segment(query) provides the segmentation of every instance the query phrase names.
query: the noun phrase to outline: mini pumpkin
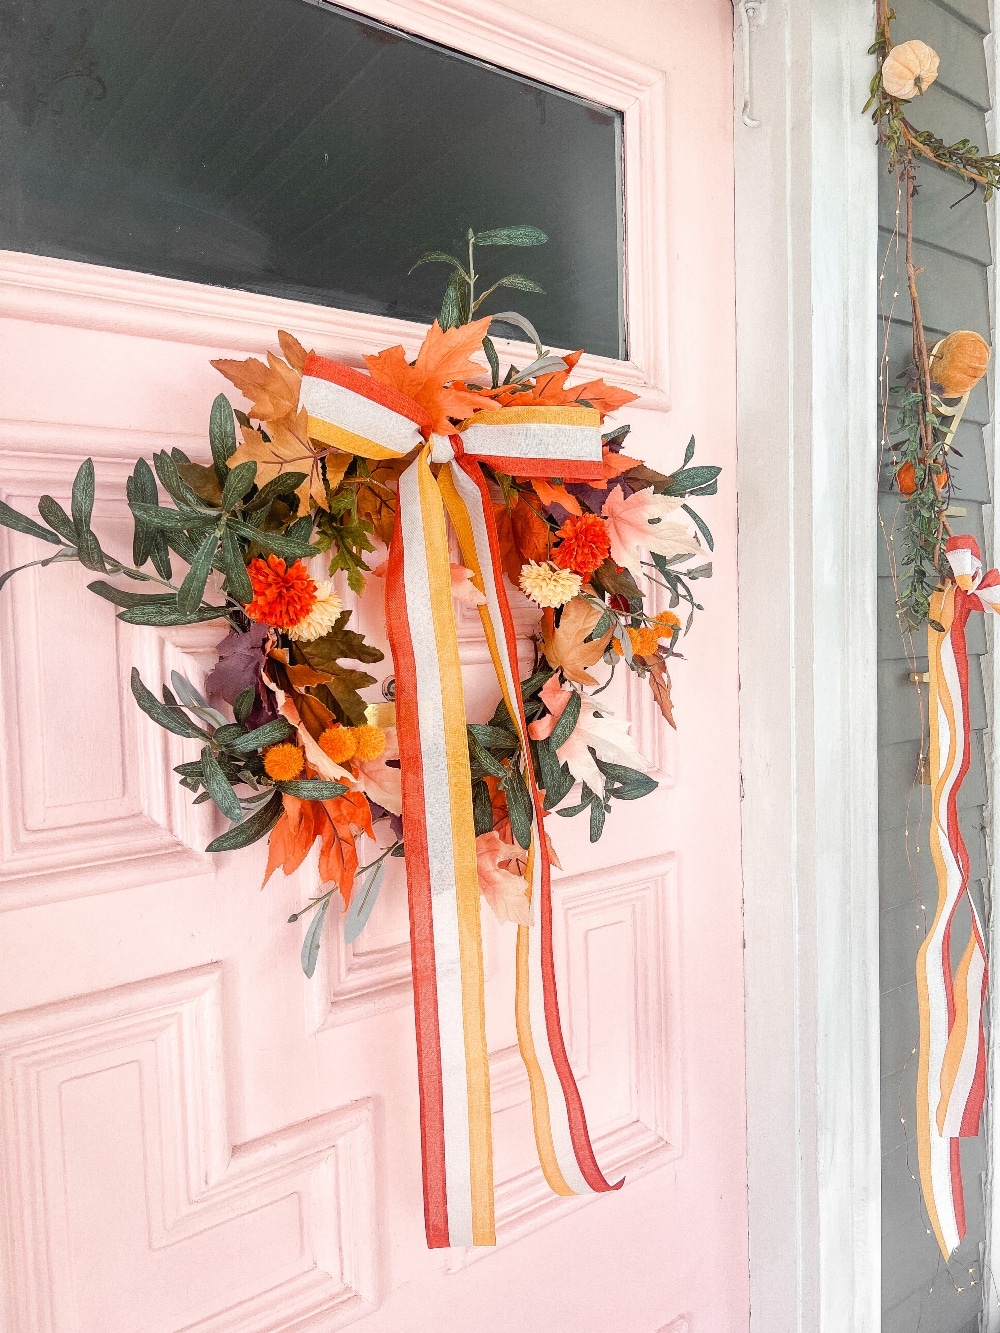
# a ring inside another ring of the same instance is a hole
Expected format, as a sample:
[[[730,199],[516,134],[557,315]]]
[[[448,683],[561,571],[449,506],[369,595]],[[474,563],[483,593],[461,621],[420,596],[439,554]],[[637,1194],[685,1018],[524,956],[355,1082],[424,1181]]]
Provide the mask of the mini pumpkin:
[[[907,498],[913,495],[917,489],[915,468],[912,462],[907,461],[900,465],[896,473],[896,483],[901,494]],[[932,479],[936,490],[940,494],[945,488],[949,481],[947,470],[943,470],[933,475]]]
[[[979,333],[960,329],[951,333],[939,343],[932,353],[930,361],[931,379],[941,387],[942,396],[946,398],[960,397],[971,390],[983,377],[987,369],[991,348]]]
[[[883,89],[890,95],[899,99],[908,100],[923,93],[937,78],[940,57],[930,46],[916,38],[893,47],[884,60],[881,71]]]

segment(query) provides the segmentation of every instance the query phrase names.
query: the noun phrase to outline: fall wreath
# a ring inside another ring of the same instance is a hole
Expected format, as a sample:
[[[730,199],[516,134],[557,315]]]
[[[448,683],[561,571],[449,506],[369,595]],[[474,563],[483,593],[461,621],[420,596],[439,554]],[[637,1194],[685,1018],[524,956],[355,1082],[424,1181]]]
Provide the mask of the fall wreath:
[[[221,394],[210,409],[208,462],[191,460],[179,448],[137,461],[125,489],[135,528],[131,562],[105,551],[93,530],[94,466],[85,460],[73,483],[70,513],[48,494],[38,499],[39,522],[0,503],[0,523],[56,548],[33,565],[75,561],[100,576],[87,586],[131,625],[167,627],[216,620],[229,626],[203,692],[175,671],[158,696],[132,671],[135,702],[156,724],[202,747],[175,771],[196,802],[212,801],[233,825],[207,848],[227,852],[269,838],[265,883],[277,868],[294,873],[317,842],[323,889],[292,920],[315,912],[302,949],[303,967],[313,974],[326,909],[339,896],[352,939],[371,911],[388,857],[404,855],[400,761],[393,704],[366,698],[377,680],[365,670],[384,654],[351,627],[340,581],[359,594],[370,576],[384,576],[381,548],[391,548],[397,519],[397,484],[414,456],[366,456],[330,441],[301,398],[315,358],[289,333],[280,332],[280,355],[212,363],[248,400],[238,409]],[[711,574],[712,533],[688,501],[715,493],[719,467],[693,466],[693,439],[674,473],[661,473],[623,451],[629,426],[602,429],[599,469],[585,481],[483,465],[503,573],[540,611],[533,671],[519,684],[528,731],[526,749],[503,699],[489,724],[467,726],[469,769],[481,890],[499,919],[527,924],[528,769],[549,810],[564,818],[588,814],[591,840],[600,838],[613,801],[642,798],[656,787],[624,721],[614,718],[598,697],[619,668],[645,680],[666,720],[673,726],[669,664],[699,607],[691,584]],[[636,397],[599,380],[568,384],[581,352],[558,356],[544,350],[532,325],[515,311],[476,319],[477,307],[497,288],[541,290],[521,274],[506,275],[476,297],[476,254],[482,248],[543,243],[542,232],[521,226],[468,236],[468,263],[435,251],[418,262],[444,262],[452,269],[441,312],[411,364],[400,345],[365,358],[368,383],[415,405],[424,436],[452,437],[482,413],[503,409],[581,408],[601,421]],[[528,334],[536,348],[529,365],[502,370],[488,328],[497,319]],[[484,603],[482,576],[452,563],[451,591],[458,602]],[[356,843],[362,833],[377,843],[379,855],[361,866]],[[654,588],[666,594],[667,609],[650,609]],[[471,358],[484,351],[488,370]]]

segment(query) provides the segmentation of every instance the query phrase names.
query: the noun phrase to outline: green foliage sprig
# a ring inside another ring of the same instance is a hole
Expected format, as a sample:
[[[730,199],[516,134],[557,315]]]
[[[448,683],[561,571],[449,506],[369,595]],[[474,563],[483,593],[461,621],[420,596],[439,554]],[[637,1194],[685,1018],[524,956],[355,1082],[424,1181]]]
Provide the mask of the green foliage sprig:
[[[923,393],[914,384],[912,371],[908,383],[894,390],[897,428],[903,437],[890,446],[895,456],[893,465],[896,478],[906,467],[907,491],[902,508],[901,531],[905,549],[901,559],[902,573],[897,585],[897,603],[900,616],[908,628],[915,629],[928,620],[931,594],[940,583],[948,532],[942,511],[947,508],[950,485],[946,463],[948,446],[943,436],[941,419],[933,412],[926,413]],[[931,431],[932,443],[930,453],[925,452],[926,427]]]

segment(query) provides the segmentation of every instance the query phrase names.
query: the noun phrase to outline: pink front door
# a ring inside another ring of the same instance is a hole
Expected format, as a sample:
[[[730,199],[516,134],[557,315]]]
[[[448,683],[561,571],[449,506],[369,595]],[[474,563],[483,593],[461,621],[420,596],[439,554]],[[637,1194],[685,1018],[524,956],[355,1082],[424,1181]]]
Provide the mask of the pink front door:
[[[299,971],[302,926],[286,920],[314,889],[315,867],[260,889],[263,849],[211,857],[201,850],[218,829],[173,783],[189,744],[156,729],[134,708],[127,685],[132,664],[155,686],[177,668],[198,683],[210,666],[219,628],[129,629],[87,592],[78,566],[26,571],[0,592],[0,1058],[2,1325],[4,1333],[316,1333],[354,1323],[364,1330],[572,1330],[577,1333],[740,1333],[748,1324],[735,580],[734,318],[731,113],[732,10],[729,1],[649,6],[637,0],[434,6],[402,0],[363,8],[425,33],[503,62],[529,47],[590,89],[605,87],[626,106],[627,190],[633,192],[630,262],[663,280],[633,294],[628,317],[648,362],[621,373],[644,394],[628,412],[635,452],[669,472],[694,433],[702,456],[726,469],[711,514],[717,557],[698,626],[675,673],[677,734],[663,726],[647,693],[622,691],[614,704],[657,769],[661,788],[644,802],[617,806],[607,834],[592,848],[579,821],[552,821],[563,868],[554,889],[557,965],[567,1043],[604,1173],[627,1181],[620,1193],[571,1202],[549,1194],[534,1157],[527,1081],[517,1052],[513,1008],[514,929],[484,914],[499,1244],[495,1250],[428,1252],[423,1237],[415,1048],[403,868],[396,862],[366,932],[349,947],[331,913],[315,977]],[[96,526],[125,546],[131,530],[122,497],[130,459],[166,446],[204,457],[209,404],[224,386],[208,360],[263,352],[283,326],[321,353],[347,357],[420,334],[407,326],[261,297],[10,253],[0,259],[0,497],[28,513],[44,491],[65,502],[78,460],[91,455],[97,467]],[[473,716],[489,716],[498,695],[476,621],[466,616],[460,630]],[[33,539],[3,532],[2,567],[35,558]],[[377,601],[357,612],[377,635]]]

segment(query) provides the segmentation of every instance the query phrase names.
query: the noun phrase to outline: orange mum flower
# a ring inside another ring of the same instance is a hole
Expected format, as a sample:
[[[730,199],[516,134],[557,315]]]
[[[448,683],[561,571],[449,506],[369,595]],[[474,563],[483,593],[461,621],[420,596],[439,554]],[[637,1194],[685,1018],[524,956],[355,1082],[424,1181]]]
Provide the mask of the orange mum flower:
[[[304,767],[304,753],[297,745],[290,743],[282,743],[269,748],[264,754],[264,767],[267,774],[276,781],[290,781],[298,778]]]
[[[355,729],[334,725],[325,729],[319,738],[318,744],[323,751],[334,763],[342,764],[354,757],[357,750],[357,738]]]
[[[257,558],[250,563],[247,571],[255,594],[245,613],[253,620],[284,629],[295,627],[310,614],[317,599],[317,585],[309,575],[303,562],[298,560],[287,566],[284,560],[272,554],[267,559]]]
[[[556,534],[559,543],[552,552],[552,560],[560,568],[570,570],[584,577],[588,576],[599,568],[610,552],[610,541],[605,521],[593,513],[568,517]]]

